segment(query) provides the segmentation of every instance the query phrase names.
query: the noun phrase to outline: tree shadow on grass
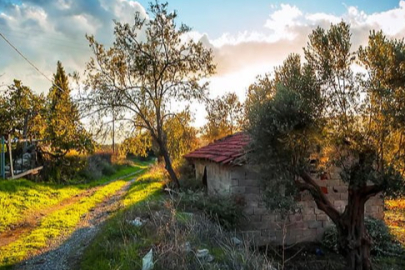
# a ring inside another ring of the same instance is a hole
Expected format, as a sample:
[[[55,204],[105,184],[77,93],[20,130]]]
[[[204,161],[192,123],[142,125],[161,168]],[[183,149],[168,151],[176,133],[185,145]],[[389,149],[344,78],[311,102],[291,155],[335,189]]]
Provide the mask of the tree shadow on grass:
[[[79,269],[83,253],[92,241],[97,241],[103,234],[115,232],[119,234],[122,231],[123,223],[118,221],[123,217],[125,212],[129,209],[152,199],[152,198],[156,198],[161,191],[161,189],[155,188],[147,193],[143,192],[151,185],[155,184],[155,182],[135,182],[125,196],[124,200],[127,199],[127,205],[121,207],[113,213],[108,213],[110,216],[100,224],[87,226],[76,230],[62,243],[53,249],[37,255],[15,264],[0,265],[0,270],[9,269],[36,269],[40,270],[45,269]],[[55,240],[49,240],[51,245]],[[142,195],[136,194],[138,193],[142,193]]]

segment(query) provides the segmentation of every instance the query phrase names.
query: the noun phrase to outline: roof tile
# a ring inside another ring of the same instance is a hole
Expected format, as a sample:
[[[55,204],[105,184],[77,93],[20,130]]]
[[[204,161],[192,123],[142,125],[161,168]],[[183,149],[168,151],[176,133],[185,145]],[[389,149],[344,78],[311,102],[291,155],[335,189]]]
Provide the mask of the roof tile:
[[[237,158],[241,157],[246,153],[245,148],[248,144],[250,139],[247,133],[240,132],[226,137],[216,141],[208,145],[198,149],[190,153],[183,156],[188,159],[203,159],[212,161],[217,163],[224,164],[230,164]]]

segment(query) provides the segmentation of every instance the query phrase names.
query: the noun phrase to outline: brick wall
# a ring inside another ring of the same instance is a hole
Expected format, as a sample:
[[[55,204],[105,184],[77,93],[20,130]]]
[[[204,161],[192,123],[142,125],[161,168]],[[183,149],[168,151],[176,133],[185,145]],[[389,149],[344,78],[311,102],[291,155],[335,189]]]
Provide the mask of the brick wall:
[[[231,189],[231,193],[244,195],[246,202],[244,213],[247,219],[242,223],[242,229],[259,244],[265,244],[270,242],[280,244],[283,237],[283,227],[285,226],[287,232],[285,240],[287,244],[305,241],[313,241],[319,239],[322,235],[325,229],[333,223],[323,211],[318,210],[312,196],[307,192],[301,193],[301,212],[290,216],[286,220],[282,220],[279,215],[272,213],[266,209],[265,205],[262,199],[263,194],[261,189],[258,175],[244,168],[227,168],[232,171],[231,176],[232,185]],[[340,178],[338,171],[334,171],[328,175],[326,180],[317,179],[318,184],[322,187],[326,195],[339,211],[342,212],[347,204],[347,188]],[[366,208],[366,215],[382,219],[384,214],[383,209],[383,199],[379,195],[367,201]]]
[[[301,212],[290,216],[284,221],[276,214],[270,212],[266,208],[262,198],[263,193],[261,188],[258,174],[246,168],[248,166],[240,167],[222,166],[213,162],[205,161],[195,161],[196,178],[201,181],[205,167],[207,170],[207,178],[208,194],[235,194],[244,196],[246,204],[243,213],[246,218],[242,222],[242,229],[246,235],[255,241],[259,245],[271,242],[280,244],[283,237],[283,226],[287,229],[285,241],[289,244],[305,241],[313,241],[320,238],[326,228],[333,223],[325,213],[317,209],[316,205],[311,196],[308,192],[302,192],[300,204],[303,207]],[[323,180],[317,178],[317,182],[323,189],[330,201],[342,212],[347,204],[347,188],[340,178],[339,171],[336,169],[328,174]],[[372,216],[376,218],[382,219],[384,215],[383,208],[383,199],[378,195],[369,200],[366,205],[366,215]]]

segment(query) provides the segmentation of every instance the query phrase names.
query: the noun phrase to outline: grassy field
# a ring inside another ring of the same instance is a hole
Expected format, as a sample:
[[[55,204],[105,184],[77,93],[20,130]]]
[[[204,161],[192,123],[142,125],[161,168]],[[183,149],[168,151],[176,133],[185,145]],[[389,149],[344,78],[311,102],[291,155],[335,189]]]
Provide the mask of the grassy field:
[[[128,180],[133,179],[133,175],[141,172],[148,167],[148,163],[143,162],[119,167],[118,172],[109,177],[105,177],[95,182],[86,184],[67,186],[34,183],[26,180],[4,181],[0,182],[1,191],[0,195],[1,209],[2,213],[1,222],[3,230],[6,229],[24,219],[24,216],[39,209],[45,209],[62,201],[86,191],[88,188],[99,185],[90,196],[85,196],[71,204],[51,212],[42,218],[39,225],[27,233],[20,235],[18,239],[0,248],[0,268],[2,269],[19,262],[35,251],[46,246],[50,240],[62,235],[69,235],[80,221],[81,217],[96,205],[119,190],[126,184]]]
[[[42,184],[36,183],[23,179],[17,180],[0,180],[0,233],[2,232],[11,226],[23,221],[25,215],[28,215],[33,212],[56,204],[75,195],[79,194],[85,190],[75,186],[64,186],[48,184]]]
[[[104,186],[98,190],[90,197],[86,197],[74,204],[53,213],[47,216],[42,219],[40,225],[27,235],[23,235],[16,241],[4,247],[0,248],[0,265],[9,265],[17,263],[23,260],[29,253],[39,249],[45,247],[50,239],[56,238],[62,234],[67,234],[71,233],[80,220],[81,216],[86,213],[98,203],[102,202],[104,198],[115,193],[117,191],[127,182],[119,180]]]
[[[6,230],[6,229],[23,221],[24,217],[40,209],[46,208],[61,202],[74,196],[79,195],[88,189],[88,188],[100,185],[112,180],[134,173],[146,168],[150,164],[146,162],[137,162],[131,165],[122,165],[116,173],[111,176],[102,178],[96,181],[84,184],[68,186],[64,185],[37,183],[23,179],[13,180],[0,180],[0,233]]]

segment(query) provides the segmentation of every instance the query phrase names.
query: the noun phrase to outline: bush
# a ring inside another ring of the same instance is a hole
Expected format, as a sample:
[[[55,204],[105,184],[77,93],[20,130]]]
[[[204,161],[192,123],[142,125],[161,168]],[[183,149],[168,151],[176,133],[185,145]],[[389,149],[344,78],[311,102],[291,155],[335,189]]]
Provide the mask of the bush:
[[[113,166],[111,161],[112,155],[112,153],[105,152],[101,152],[88,156],[87,158],[86,167],[82,170],[81,175],[83,177],[87,179],[88,180],[93,180],[101,178],[103,175],[108,176],[113,175],[116,171],[115,167]]]
[[[400,244],[396,242],[390,233],[388,228],[384,222],[384,221],[368,217],[365,217],[365,225],[367,230],[373,241],[373,244],[371,249],[371,253],[378,256],[385,255],[390,255],[397,256],[405,253],[404,252]],[[328,248],[337,252],[338,250],[338,236],[336,226],[332,226],[326,230],[323,235],[322,244]]]
[[[194,192],[190,191],[180,193],[180,196],[177,197],[177,202],[181,208],[186,209],[196,209],[201,211],[212,221],[219,223],[223,227],[228,230],[233,229],[237,227],[240,221],[243,216],[241,215],[244,202],[239,197],[233,196],[208,196],[202,191],[198,192]]]
[[[59,158],[50,158],[45,160],[44,164],[44,168],[41,172],[41,176],[42,176],[44,180],[51,182],[60,183],[71,183],[75,181],[80,173],[86,166],[86,160],[82,156],[76,155],[69,155]]]

